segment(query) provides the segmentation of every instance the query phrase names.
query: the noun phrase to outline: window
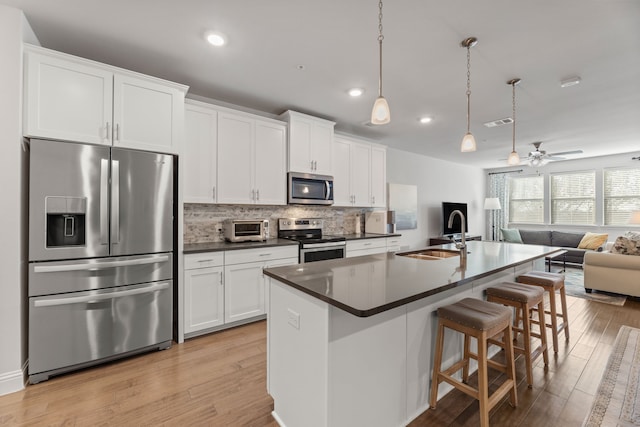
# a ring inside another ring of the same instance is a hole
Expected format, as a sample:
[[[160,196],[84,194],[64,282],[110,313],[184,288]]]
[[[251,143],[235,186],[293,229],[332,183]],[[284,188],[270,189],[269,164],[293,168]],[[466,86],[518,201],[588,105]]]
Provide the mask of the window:
[[[544,223],[544,182],[542,176],[530,176],[528,177],[511,177],[509,180],[509,222],[514,223]]]
[[[640,210],[640,168],[634,169],[604,169],[604,225],[627,225],[632,211]]]
[[[587,171],[585,172],[579,172],[551,175],[551,224],[595,225],[595,171]]]

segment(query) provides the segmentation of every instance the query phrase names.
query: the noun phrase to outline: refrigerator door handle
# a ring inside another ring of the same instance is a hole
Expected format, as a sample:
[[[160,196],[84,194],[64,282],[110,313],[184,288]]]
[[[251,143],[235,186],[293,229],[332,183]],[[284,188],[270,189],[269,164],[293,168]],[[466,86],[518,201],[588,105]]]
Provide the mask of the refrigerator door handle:
[[[120,223],[119,219],[120,209],[120,177],[119,170],[120,162],[117,160],[111,160],[111,244],[118,244],[120,235],[119,236]]]
[[[101,159],[100,180],[100,202],[99,206],[100,226],[100,245],[108,245],[108,180],[109,180],[108,159]]]
[[[63,272],[68,271],[95,271],[107,268],[112,268],[130,266],[152,264],[166,262],[170,259],[168,255],[159,255],[150,257],[130,260],[111,261],[96,263],[89,263],[85,262],[69,264],[65,264],[45,266],[35,266],[33,271],[36,273]]]
[[[95,303],[100,301],[113,299],[128,296],[147,293],[156,292],[165,289],[169,287],[169,282],[160,282],[147,287],[121,291],[117,291],[93,295],[70,297],[65,297],[53,299],[39,300],[34,301],[34,307],[43,307],[65,305],[83,303]]]

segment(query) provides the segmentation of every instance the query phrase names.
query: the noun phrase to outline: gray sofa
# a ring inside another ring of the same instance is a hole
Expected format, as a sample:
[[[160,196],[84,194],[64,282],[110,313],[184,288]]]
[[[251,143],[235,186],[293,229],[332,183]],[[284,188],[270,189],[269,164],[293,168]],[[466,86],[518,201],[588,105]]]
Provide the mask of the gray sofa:
[[[561,247],[568,251],[563,255],[558,255],[550,260],[555,263],[561,263],[565,262],[569,264],[582,266],[584,257],[586,251],[593,251],[586,249],[579,249],[578,246],[585,234],[584,232],[580,233],[544,230],[527,230],[519,229],[520,236],[524,244],[532,244]],[[603,250],[602,246],[597,249],[598,253]]]

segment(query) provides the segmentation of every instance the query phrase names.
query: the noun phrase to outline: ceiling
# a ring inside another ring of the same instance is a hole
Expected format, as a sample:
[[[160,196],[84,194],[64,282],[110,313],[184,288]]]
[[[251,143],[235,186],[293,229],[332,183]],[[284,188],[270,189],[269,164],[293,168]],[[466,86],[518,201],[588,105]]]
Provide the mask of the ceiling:
[[[334,120],[337,131],[362,136],[387,146],[453,162],[488,168],[504,166],[512,145],[512,124],[488,129],[482,123],[512,116],[510,78],[523,79],[516,89],[516,149],[522,157],[533,150],[532,142],[543,141],[542,149],[552,152],[584,150],[577,158],[638,151],[640,146],[640,2],[636,0],[465,0],[389,0],[383,5],[384,45],[384,92],[391,109],[391,123],[381,126],[367,125],[378,88],[378,2],[374,0],[225,0],[0,0],[4,4],[23,10],[42,46],[189,85],[189,93],[274,114],[291,109]],[[476,153],[460,153],[460,142],[466,130],[466,51],[459,43],[468,36],[476,36],[480,42],[471,49],[471,130],[479,144]],[[203,38],[209,29],[225,33],[229,43],[220,49],[208,45]],[[570,76],[581,76],[581,84],[561,89],[560,81]],[[366,89],[360,98],[350,98],[346,92],[354,86]],[[418,117],[429,115],[434,120],[428,125],[419,124]]]

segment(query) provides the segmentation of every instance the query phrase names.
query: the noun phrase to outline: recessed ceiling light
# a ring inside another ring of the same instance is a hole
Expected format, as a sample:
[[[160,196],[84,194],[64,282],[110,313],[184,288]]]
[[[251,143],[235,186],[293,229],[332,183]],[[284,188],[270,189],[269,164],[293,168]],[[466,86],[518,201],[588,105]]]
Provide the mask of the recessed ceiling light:
[[[577,85],[581,82],[581,78],[579,76],[575,76],[562,80],[559,85],[563,88],[571,86]]]
[[[361,96],[364,92],[364,90],[360,88],[353,88],[349,90],[348,93],[351,97],[357,97]]]
[[[425,117],[421,117],[419,120],[419,122],[423,124],[427,124],[431,122],[432,121],[432,117],[426,116]]]
[[[218,47],[222,46],[226,44],[226,40],[224,36],[218,33],[208,33],[206,37],[207,41],[214,46]]]

